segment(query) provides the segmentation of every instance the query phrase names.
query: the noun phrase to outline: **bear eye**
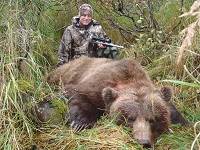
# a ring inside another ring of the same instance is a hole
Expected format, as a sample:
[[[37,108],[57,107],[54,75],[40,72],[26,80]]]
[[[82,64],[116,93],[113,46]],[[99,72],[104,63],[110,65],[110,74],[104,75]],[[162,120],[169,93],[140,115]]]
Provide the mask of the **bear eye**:
[[[135,117],[131,117],[127,119],[129,120],[127,121],[135,121]]]
[[[136,119],[136,117],[127,117],[125,121],[125,123],[126,121],[125,126],[130,127],[132,127],[133,124]]]
[[[155,119],[151,118],[146,120],[151,124],[153,124],[155,121]]]
[[[133,122],[137,119],[134,117],[129,117],[128,120],[128,122]]]
[[[136,117],[132,117],[131,115],[131,117],[124,115],[123,116],[122,114],[121,119],[123,118],[125,124],[129,124],[134,122],[136,119]]]

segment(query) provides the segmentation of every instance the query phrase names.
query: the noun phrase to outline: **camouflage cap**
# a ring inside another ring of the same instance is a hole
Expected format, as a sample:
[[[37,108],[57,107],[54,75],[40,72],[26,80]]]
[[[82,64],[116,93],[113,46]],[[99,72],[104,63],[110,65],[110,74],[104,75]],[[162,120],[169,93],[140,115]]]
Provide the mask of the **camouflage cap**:
[[[93,14],[93,10],[91,6],[92,5],[86,4],[82,4],[79,8],[79,16],[84,16],[82,15],[88,14],[92,16]]]

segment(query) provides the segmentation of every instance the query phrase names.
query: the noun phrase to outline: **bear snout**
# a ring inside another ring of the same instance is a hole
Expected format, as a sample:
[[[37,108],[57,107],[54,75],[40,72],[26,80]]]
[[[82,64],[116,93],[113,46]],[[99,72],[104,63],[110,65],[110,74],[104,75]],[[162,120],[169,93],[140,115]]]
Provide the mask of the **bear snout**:
[[[151,148],[152,146],[151,142],[147,140],[138,140],[138,143],[142,145],[143,145],[144,148]]]
[[[148,148],[152,146],[153,142],[151,127],[149,122],[144,119],[146,118],[138,117],[133,124],[133,136],[136,141],[140,144],[144,146],[146,148]]]

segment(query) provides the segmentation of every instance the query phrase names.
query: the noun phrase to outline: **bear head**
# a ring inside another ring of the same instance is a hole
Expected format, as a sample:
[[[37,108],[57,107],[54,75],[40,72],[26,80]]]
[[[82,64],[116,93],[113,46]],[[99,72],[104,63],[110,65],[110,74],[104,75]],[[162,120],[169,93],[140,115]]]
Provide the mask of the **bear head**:
[[[141,144],[145,147],[151,147],[152,145],[160,134],[166,131],[168,131],[170,122],[170,112],[167,103],[171,98],[172,93],[170,89],[164,86],[161,90],[155,90],[157,89],[152,90],[148,88],[144,88],[141,90],[132,90],[129,88],[123,91],[115,89],[110,87],[105,87],[102,92],[102,95],[105,105],[106,112],[111,116],[116,118],[117,125],[122,124],[130,128],[131,128],[132,132],[133,138],[137,140],[139,144]]]

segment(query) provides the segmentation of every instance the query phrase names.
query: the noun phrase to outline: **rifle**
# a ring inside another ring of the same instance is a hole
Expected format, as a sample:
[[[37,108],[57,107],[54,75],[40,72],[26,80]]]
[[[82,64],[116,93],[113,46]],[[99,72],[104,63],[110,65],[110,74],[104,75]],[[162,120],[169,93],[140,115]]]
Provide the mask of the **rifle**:
[[[100,44],[101,44],[108,47],[125,48],[123,46],[119,45],[118,45],[111,43],[111,40],[107,38],[99,38],[95,36],[93,37],[92,37],[91,41],[93,42],[91,43]]]

